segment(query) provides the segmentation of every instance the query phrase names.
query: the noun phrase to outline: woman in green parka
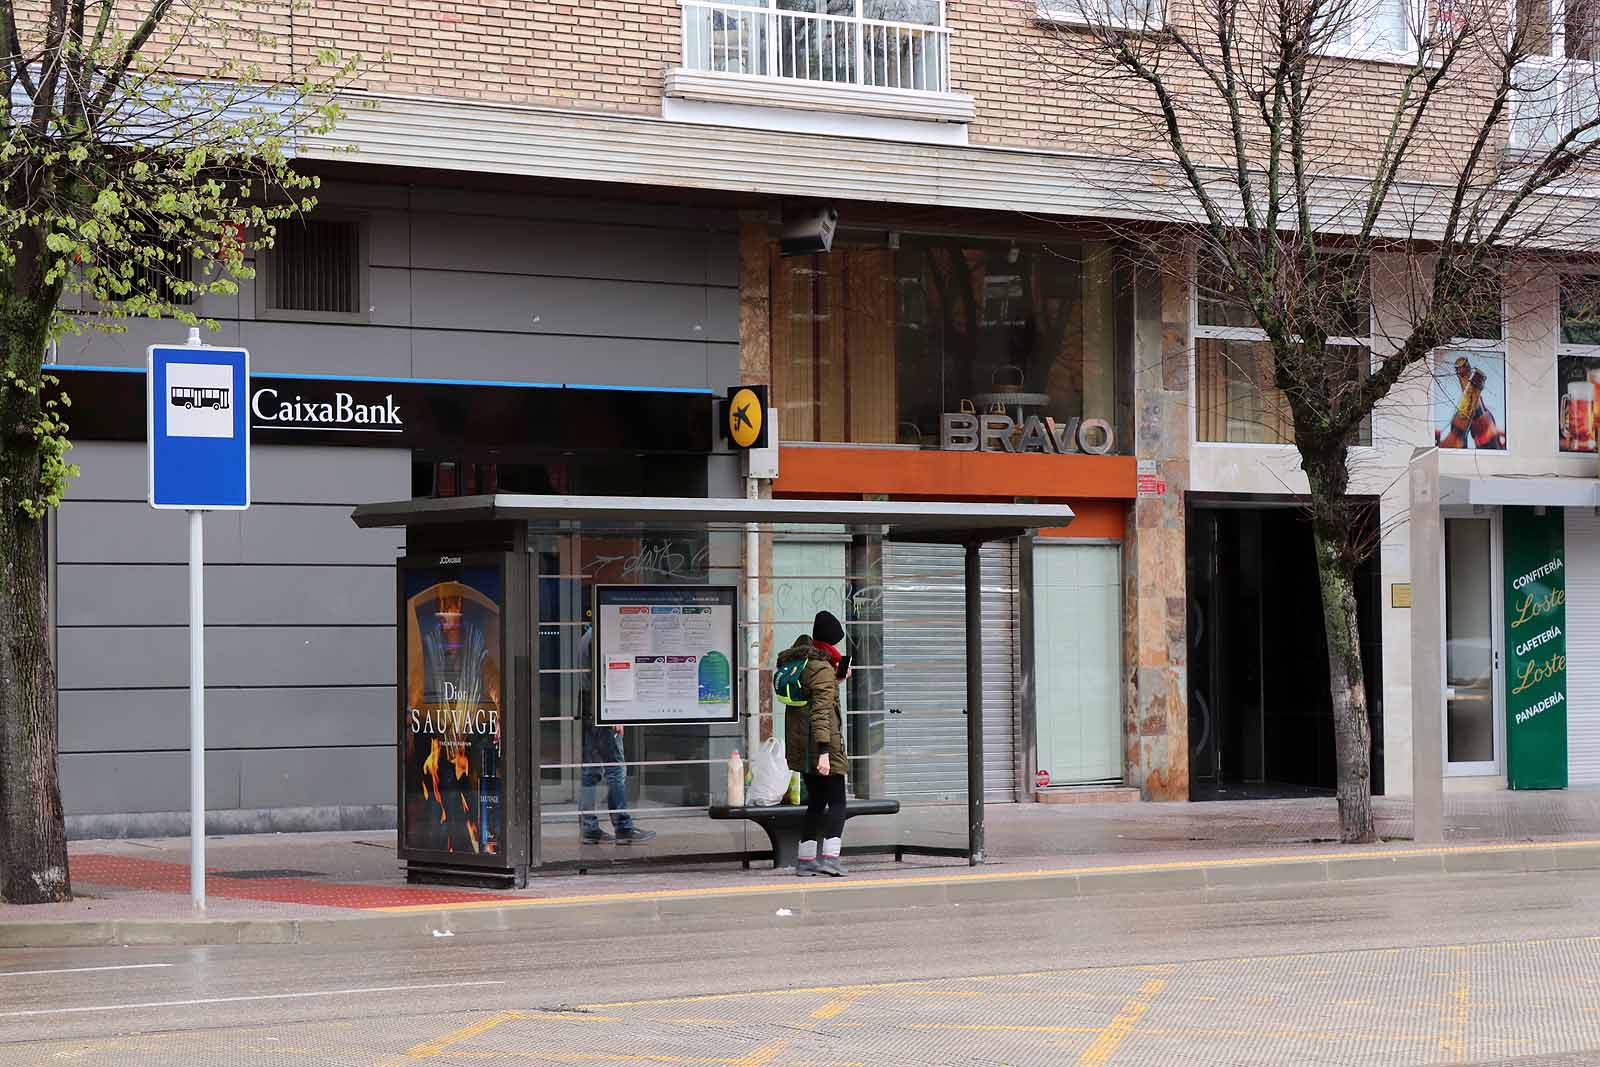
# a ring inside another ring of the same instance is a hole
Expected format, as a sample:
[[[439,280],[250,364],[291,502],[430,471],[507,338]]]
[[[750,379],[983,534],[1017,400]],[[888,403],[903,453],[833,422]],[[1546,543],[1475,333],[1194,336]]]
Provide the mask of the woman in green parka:
[[[798,659],[806,661],[800,676],[807,703],[790,708],[786,720],[786,758],[791,769],[802,774],[808,796],[796,873],[801,876],[824,874],[836,877],[846,874],[840,858],[846,813],[848,756],[837,684],[849,674],[841,649],[845,636],[843,626],[832,613],[824,610],[815,616],[811,634],[803,636],[777,657],[780,666]]]

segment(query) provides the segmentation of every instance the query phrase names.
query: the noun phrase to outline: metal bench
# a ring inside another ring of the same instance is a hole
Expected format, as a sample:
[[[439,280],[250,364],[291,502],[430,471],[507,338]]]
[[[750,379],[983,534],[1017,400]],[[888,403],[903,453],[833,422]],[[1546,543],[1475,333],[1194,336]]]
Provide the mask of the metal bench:
[[[764,829],[770,841],[775,868],[792,867],[797,862],[801,828],[806,810],[804,806],[783,804],[770,806],[740,806],[714,805],[709,808],[709,817],[716,820],[745,819],[756,823]],[[846,819],[867,815],[894,815],[900,811],[900,801],[891,799],[852,799],[847,800]],[[897,862],[903,858],[903,850],[898,846],[894,849]],[[743,862],[745,868],[751,867],[750,853],[746,852]]]

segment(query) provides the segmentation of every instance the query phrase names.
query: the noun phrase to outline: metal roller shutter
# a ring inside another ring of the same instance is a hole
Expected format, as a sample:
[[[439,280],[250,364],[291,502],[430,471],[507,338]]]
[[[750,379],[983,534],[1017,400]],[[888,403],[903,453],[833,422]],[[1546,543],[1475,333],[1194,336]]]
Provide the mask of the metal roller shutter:
[[[1589,509],[1565,509],[1567,695],[1569,782],[1573,786],[1600,784],[1600,522]]]
[[[889,796],[904,799],[953,799],[966,795],[965,693],[964,552],[961,546],[888,543],[883,558],[883,646],[885,707],[899,711],[885,716],[885,784]],[[1003,802],[1016,799],[1015,753],[1018,705],[1018,607],[1015,545],[1008,542],[985,545],[981,554],[983,587],[985,800]]]

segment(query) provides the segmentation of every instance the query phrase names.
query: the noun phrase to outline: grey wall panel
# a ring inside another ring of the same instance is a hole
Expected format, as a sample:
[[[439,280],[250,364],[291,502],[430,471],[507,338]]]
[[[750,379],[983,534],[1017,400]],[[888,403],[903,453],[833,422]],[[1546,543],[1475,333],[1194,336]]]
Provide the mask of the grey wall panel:
[[[596,385],[672,385],[678,387],[707,387],[707,346],[703,343],[579,337],[542,337],[425,331],[415,335],[415,366],[417,376],[498,380],[514,380]]]
[[[396,795],[396,767],[393,747],[375,748],[330,748],[295,750],[257,749],[241,753],[240,807],[249,809],[317,805],[350,805],[394,803]]]
[[[395,738],[396,692],[392,685],[371,687],[248,689],[208,688],[206,704],[208,750],[262,748],[393,745]],[[60,695],[61,751],[76,752],[187,750],[188,740],[188,691],[184,687],[136,690],[70,690]]]
[[[415,271],[414,321],[417,326],[435,329],[468,330],[475,329],[530,333],[661,338],[685,341],[738,340],[737,292],[699,286],[459,272]]]
[[[738,215],[733,210],[641,201],[543,196],[532,196],[521,193],[469,192],[444,187],[420,186],[411,190],[410,200],[411,210],[420,214],[428,213],[493,215],[511,219],[532,218],[559,221],[586,221],[606,224],[736,232]]]
[[[354,449],[274,445],[254,448],[252,456],[252,492],[256,504],[294,503],[357,504],[409,496],[411,484],[411,456],[409,450]],[[142,443],[86,442],[75,445],[69,456],[82,472],[68,490],[68,501],[145,501],[147,490],[146,450]]]
[[[720,393],[728,386],[742,381],[739,353],[739,345],[735,343],[719,344],[707,344],[708,386]]]
[[[424,214],[416,216],[411,251],[414,268],[579,278],[699,284],[709,282],[711,262],[738,254],[735,235],[701,230],[656,229],[566,221],[516,220],[486,216]]]
[[[153,320],[140,318],[125,321],[126,332],[110,334],[86,327],[80,335],[63,337],[59,342],[58,362],[66,364],[131,367],[143,368],[147,362],[147,347],[153,344],[184,344],[189,327],[175,320]],[[239,324],[231,319],[218,322],[219,330],[211,331],[202,327],[201,334],[204,343],[216,346],[238,345],[240,335]]]
[[[185,752],[62,754],[59,762],[64,806],[69,814],[99,814],[189,810],[188,756]],[[206,772],[206,804],[208,809],[239,808],[242,752],[208,753]]]
[[[408,187],[387,183],[329,182],[323,184],[317,191],[317,198],[320,205],[326,208],[340,209],[343,214],[358,213],[363,215],[385,211],[405,211],[410,200],[410,192]]]
[[[394,684],[395,654],[394,627],[206,627],[206,677],[208,685],[253,687],[369,685]],[[188,628],[89,627],[58,630],[58,668],[60,689],[180,688],[188,684]]]
[[[287,321],[258,321],[242,323],[239,342],[250,351],[253,372],[262,374],[293,373],[390,377],[410,376],[411,331],[400,327],[303,323]]]
[[[349,505],[410,497],[411,485],[411,453],[405,449],[337,448],[273,445],[252,450],[252,492],[258,504],[289,503],[320,503]]]
[[[408,267],[410,263],[411,230],[410,215],[403,210],[365,212],[363,216],[367,222],[369,264],[375,267]]]
[[[207,625],[392,625],[394,621],[394,572],[390,566],[207,566],[205,576],[205,612]],[[182,626],[188,623],[187,566],[175,565],[63,566],[58,569],[57,624],[63,627],[92,626]]]
[[[205,518],[205,555],[207,563],[330,564],[379,565],[392,563],[404,538],[403,530],[360,530],[352,523],[348,505],[258,505],[245,512],[213,512]],[[183,512],[153,510],[141,502],[66,502],[58,512],[58,558],[60,563],[186,563],[188,558],[187,519]]]
[[[188,561],[187,518],[183,511],[155,511],[142,501],[132,502],[65,502],[57,512],[58,562],[63,563],[175,563]],[[216,563],[236,563],[241,561],[240,512],[215,512],[208,515],[204,524],[206,561]]]
[[[377,326],[402,327],[410,325],[412,272],[403,268],[380,267],[375,265],[368,270],[368,323]]]
[[[142,443],[120,442],[82,442],[74,445],[68,458],[80,468],[80,475],[68,486],[67,501],[90,500],[145,501],[147,493],[146,449]]]
[[[310,505],[302,507],[257,506],[241,514],[240,562],[282,564],[392,564],[404,542],[404,529],[364,530],[357,528],[351,519],[349,506],[340,505]]]

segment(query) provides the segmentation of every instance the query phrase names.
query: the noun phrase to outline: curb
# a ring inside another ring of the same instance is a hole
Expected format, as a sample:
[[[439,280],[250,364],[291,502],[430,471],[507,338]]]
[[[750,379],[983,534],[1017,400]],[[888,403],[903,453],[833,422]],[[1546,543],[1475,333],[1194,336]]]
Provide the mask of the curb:
[[[59,920],[0,922],[0,949],[137,946],[336,945],[460,934],[531,929],[562,930],[618,921],[775,920],[914,908],[938,908],[1172,891],[1235,890],[1290,885],[1332,884],[1374,879],[1591,870],[1600,869],[1600,840],[1396,849],[1052,869],[988,871],[833,882],[773,883],[734,887],[628,892],[563,897],[490,899],[469,905],[422,905],[360,912],[345,918],[215,920]]]

